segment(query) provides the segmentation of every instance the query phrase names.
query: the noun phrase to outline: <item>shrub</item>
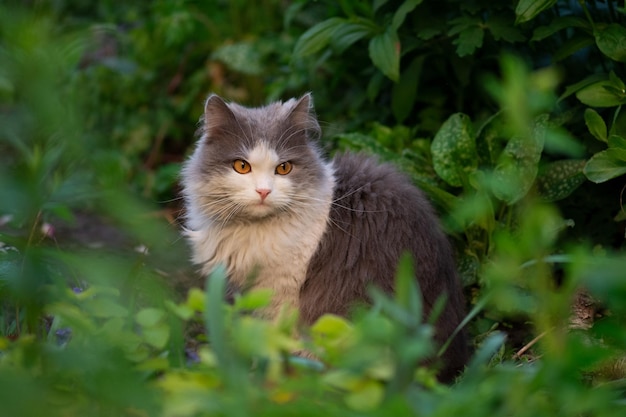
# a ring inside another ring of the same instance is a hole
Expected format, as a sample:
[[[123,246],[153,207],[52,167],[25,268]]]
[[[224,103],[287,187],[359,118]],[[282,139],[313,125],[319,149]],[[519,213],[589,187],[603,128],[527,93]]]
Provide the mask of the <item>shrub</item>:
[[[280,1],[195,3],[164,0],[148,5],[101,2],[95,7],[78,2],[38,2],[31,7],[0,5],[0,401],[5,415],[140,415],[191,416],[214,415],[533,415],[617,415],[623,407],[624,296],[622,237],[615,222],[612,234],[590,234],[576,219],[605,210],[617,213],[623,168],[623,87],[622,15],[614,2],[521,1],[506,3],[439,1],[295,2],[283,13]],[[180,297],[171,291],[181,261],[186,258],[173,226],[158,216],[154,200],[174,197],[177,165],[191,139],[206,90],[211,89],[248,104],[312,89],[321,118],[338,122],[327,137],[331,148],[370,151],[406,170],[437,204],[455,241],[471,310],[466,319],[476,350],[464,373],[449,387],[435,381],[435,366],[421,361],[433,353],[431,322],[418,320],[422,308],[408,259],[400,265],[397,280],[402,292],[391,298],[372,290],[373,305],[349,319],[326,315],[308,329],[297,328],[294,314],[286,310],[275,323],[248,314],[269,302],[270,293],[251,292],[226,305],[222,301],[226,277],[219,271]],[[119,233],[111,247],[69,243],[61,228],[76,223],[86,229],[94,221],[106,221]],[[582,327],[572,327],[572,304],[582,293],[601,302],[606,313]],[[315,360],[292,355],[301,349],[313,353]],[[583,215],[569,212],[574,197]],[[591,189],[600,199],[584,198]]]

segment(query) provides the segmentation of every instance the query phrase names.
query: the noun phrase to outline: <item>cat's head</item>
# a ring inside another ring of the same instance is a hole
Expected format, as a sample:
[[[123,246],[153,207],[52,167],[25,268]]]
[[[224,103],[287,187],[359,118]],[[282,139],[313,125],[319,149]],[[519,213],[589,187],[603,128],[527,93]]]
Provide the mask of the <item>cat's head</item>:
[[[194,153],[183,169],[184,194],[192,217],[202,216],[221,221],[256,220],[287,213],[296,213],[326,196],[333,177],[329,167],[321,157],[317,144],[320,129],[312,108],[312,97],[308,95],[282,103],[278,102],[260,108],[248,108],[232,103],[227,103],[215,94],[207,98],[202,124],[201,137]]]

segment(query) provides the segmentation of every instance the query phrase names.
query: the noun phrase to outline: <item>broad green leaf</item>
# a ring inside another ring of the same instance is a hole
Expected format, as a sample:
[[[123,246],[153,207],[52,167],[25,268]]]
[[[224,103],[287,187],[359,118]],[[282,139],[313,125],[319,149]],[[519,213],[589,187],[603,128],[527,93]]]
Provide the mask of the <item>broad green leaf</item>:
[[[515,23],[518,24],[529,21],[536,17],[540,13],[556,4],[557,0],[520,0],[517,5],[515,11],[517,17]]]
[[[581,160],[562,160],[550,163],[543,167],[537,179],[539,193],[542,198],[548,201],[557,201],[567,197],[584,182],[586,178],[582,171],[587,161]]]
[[[592,109],[587,108],[584,113],[585,122],[591,134],[598,140],[603,142],[607,142],[607,128],[606,124],[598,112]]]
[[[417,7],[424,0],[405,0],[396,10],[395,14],[394,14],[391,26],[396,31],[403,23],[407,15]]]
[[[376,67],[384,74],[393,81],[396,82],[399,80],[400,56],[400,52],[401,48],[397,33],[392,28],[388,28],[384,33],[377,35],[370,40],[369,47],[369,54],[370,58]]]
[[[626,96],[623,94],[618,94],[610,89],[615,88],[613,83],[608,80],[602,80],[594,83],[583,88],[576,93],[576,97],[584,104],[594,107],[614,107],[626,103]]]
[[[478,158],[476,150],[476,142],[471,121],[467,115],[460,113],[456,113],[451,116],[444,122],[432,141],[431,150],[433,161],[433,166],[437,174],[450,185],[458,187],[463,186],[466,182],[470,174],[476,170],[478,163]]]
[[[591,157],[584,168],[584,175],[591,181],[597,183],[601,183],[622,175],[626,174],[626,149],[614,148],[610,148],[600,152]]]
[[[391,104],[393,113],[398,123],[402,123],[409,115],[412,111],[414,106],[420,75],[426,55],[422,55],[415,58],[402,73],[398,82],[393,85],[392,90],[392,100]]]
[[[330,42],[336,29],[341,25],[347,23],[346,19],[334,17],[315,25],[306,31],[298,40],[295,46],[293,54],[296,57],[302,57],[317,53],[326,47]]]
[[[154,308],[144,308],[137,313],[135,317],[136,322],[140,325],[146,327],[151,327],[155,326],[164,319],[165,313],[163,310]]]
[[[616,61],[622,62],[626,62],[626,28],[620,24],[613,23],[606,26],[606,27],[596,30],[594,34],[597,46],[603,54]]]
[[[547,131],[548,115],[541,115],[537,119],[533,128],[528,136],[515,136],[510,139],[502,153],[499,162],[494,171],[494,193],[497,198],[509,204],[515,203],[527,194],[535,180],[538,170],[538,165],[544,146]]]

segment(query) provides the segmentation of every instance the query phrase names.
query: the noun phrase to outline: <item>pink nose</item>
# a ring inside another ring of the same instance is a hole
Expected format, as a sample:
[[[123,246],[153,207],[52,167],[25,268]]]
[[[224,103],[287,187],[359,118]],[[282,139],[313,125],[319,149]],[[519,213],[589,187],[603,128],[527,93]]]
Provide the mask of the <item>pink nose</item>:
[[[266,198],[271,192],[271,190],[269,189],[256,189],[256,192],[260,195],[262,203],[265,200]]]

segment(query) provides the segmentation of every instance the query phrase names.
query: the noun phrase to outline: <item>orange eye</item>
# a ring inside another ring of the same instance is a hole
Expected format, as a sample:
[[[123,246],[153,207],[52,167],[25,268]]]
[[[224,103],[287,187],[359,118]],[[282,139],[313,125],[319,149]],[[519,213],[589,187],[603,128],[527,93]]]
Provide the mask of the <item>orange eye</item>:
[[[246,174],[250,172],[251,171],[251,167],[249,163],[244,160],[238,159],[233,162],[233,167],[236,172],[240,174]]]
[[[286,175],[290,173],[293,167],[292,163],[287,161],[287,162],[282,163],[276,167],[275,172],[276,174],[281,175]]]

